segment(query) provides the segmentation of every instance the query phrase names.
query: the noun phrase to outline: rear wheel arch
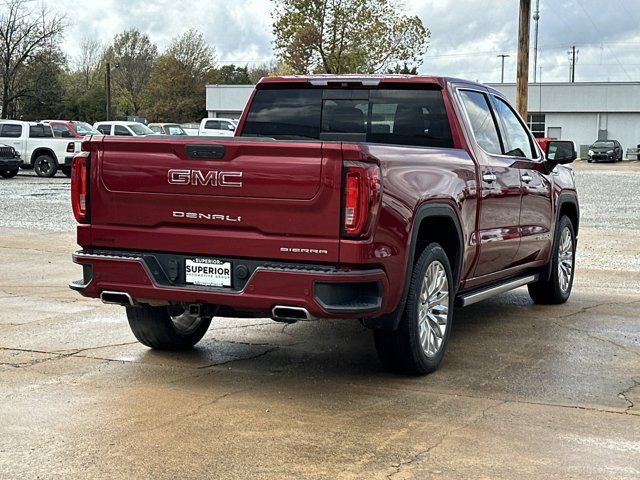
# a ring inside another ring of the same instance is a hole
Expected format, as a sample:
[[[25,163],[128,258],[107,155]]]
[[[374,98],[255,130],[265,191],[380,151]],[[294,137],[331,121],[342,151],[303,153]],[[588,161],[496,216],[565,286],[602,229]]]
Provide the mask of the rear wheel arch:
[[[51,149],[47,148],[37,148],[32,152],[31,159],[31,164],[32,166],[35,160],[35,159],[42,155],[46,155],[52,158],[58,163],[58,160],[55,154]]]
[[[576,237],[578,236],[579,228],[579,208],[576,195],[569,193],[562,193],[558,198],[557,206],[556,221],[554,227],[557,227],[558,223],[563,216],[567,216],[573,225]]]
[[[422,253],[425,247],[431,243],[437,243],[445,250],[451,266],[455,294],[460,279],[463,254],[463,239],[461,223],[454,207],[448,203],[427,203],[418,207],[412,219],[405,272],[402,295],[396,308],[392,313],[375,318],[363,320],[364,325],[372,328],[397,329],[407,302],[411,277],[415,263]],[[435,227],[432,231],[429,227]]]

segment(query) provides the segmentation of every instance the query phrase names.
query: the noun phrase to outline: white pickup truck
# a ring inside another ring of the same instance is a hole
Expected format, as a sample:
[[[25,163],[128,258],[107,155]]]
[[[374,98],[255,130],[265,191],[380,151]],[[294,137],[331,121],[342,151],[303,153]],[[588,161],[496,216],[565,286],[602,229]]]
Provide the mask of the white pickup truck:
[[[41,177],[53,177],[60,168],[65,175],[70,176],[73,156],[80,151],[82,141],[54,137],[51,126],[44,123],[7,120],[1,120],[0,125],[0,143],[13,147],[22,159],[22,168],[33,168],[37,175]]]

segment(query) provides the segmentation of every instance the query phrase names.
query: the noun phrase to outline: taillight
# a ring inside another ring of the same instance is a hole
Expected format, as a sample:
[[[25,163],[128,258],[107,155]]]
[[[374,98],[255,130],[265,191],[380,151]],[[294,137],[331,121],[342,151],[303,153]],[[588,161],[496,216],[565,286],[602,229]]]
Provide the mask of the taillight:
[[[360,162],[346,161],[344,165],[343,217],[343,236],[353,238],[364,238],[370,235],[372,227],[378,214],[381,196],[380,168],[376,165]]]
[[[66,149],[67,153],[73,153],[75,150],[75,142],[69,142]]]
[[[74,157],[72,162],[71,185],[71,200],[73,212],[76,219],[79,223],[85,223],[87,220],[87,203],[88,199],[87,172],[87,154],[82,154]]]

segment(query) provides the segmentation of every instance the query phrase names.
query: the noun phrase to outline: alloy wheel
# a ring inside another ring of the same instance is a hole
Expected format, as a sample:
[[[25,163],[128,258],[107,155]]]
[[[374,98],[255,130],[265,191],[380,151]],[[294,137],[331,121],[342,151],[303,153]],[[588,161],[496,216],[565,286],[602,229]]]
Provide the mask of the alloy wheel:
[[[573,240],[571,232],[569,228],[565,227],[562,232],[558,248],[558,274],[560,290],[564,293],[569,289],[571,283],[573,272]]]
[[[174,327],[180,334],[186,335],[196,330],[203,320],[205,318],[198,315],[190,314],[186,308],[176,310],[170,309],[169,312],[169,316]]]
[[[429,264],[422,281],[418,306],[418,325],[420,342],[424,353],[429,357],[435,356],[441,348],[448,324],[449,302],[449,285],[445,269],[441,262],[436,260]]]

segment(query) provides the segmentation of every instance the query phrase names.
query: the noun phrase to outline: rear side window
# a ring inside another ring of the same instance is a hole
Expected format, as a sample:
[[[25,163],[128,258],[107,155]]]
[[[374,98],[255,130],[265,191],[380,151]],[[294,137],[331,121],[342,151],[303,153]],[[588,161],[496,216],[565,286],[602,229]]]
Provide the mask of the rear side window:
[[[13,138],[17,138],[21,137],[22,133],[22,126],[15,124],[2,124],[0,127],[1,128],[0,133],[1,137]]]
[[[40,125],[33,125],[29,127],[29,137],[34,138],[49,138],[53,137],[53,132],[50,126]]]
[[[265,136],[281,139],[313,139],[363,141],[375,143],[439,147],[453,147],[453,142],[441,92],[432,90],[356,89],[352,90],[336,89],[284,89],[280,90],[258,90],[251,105],[243,131],[243,136]]]
[[[109,124],[98,125],[97,129],[99,132],[105,135],[110,135],[111,133],[111,125]]]
[[[205,123],[205,129],[221,129],[220,121],[214,120],[210,120]]]
[[[474,136],[479,146],[487,152],[493,154],[502,154],[501,147],[495,122],[489,106],[487,97],[482,93],[474,91],[461,90],[460,96],[465,107]]]

